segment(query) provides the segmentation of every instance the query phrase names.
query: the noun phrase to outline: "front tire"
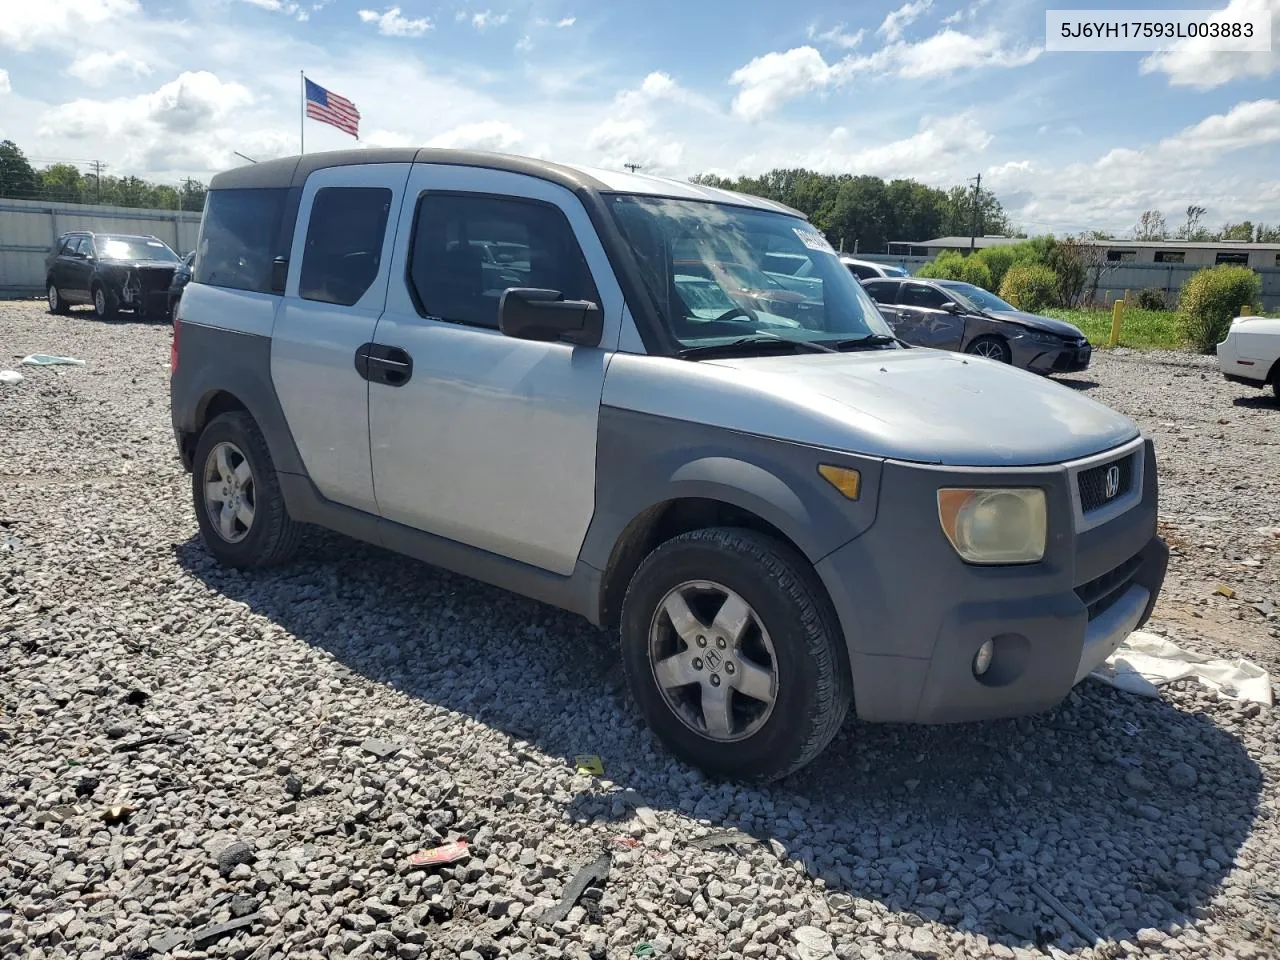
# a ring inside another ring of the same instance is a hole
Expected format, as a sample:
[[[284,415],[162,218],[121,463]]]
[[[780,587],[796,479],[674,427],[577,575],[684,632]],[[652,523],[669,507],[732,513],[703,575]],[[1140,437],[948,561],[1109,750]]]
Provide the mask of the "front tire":
[[[267,443],[254,419],[245,411],[236,411],[219,415],[206,426],[197,444],[193,461],[192,480],[193,502],[205,547],[221,564],[235,568],[265,567],[285,563],[295,553],[302,527],[288,513]]]
[[[985,335],[977,338],[969,344],[965,351],[968,354],[980,356],[1007,364],[1012,363],[1012,352],[1007,342],[1003,338],[993,335]]]
[[[96,284],[93,289],[92,293],[94,312],[97,319],[105,321],[114,319],[118,312],[118,302],[116,297],[101,284]]]
[[[711,528],[686,533],[662,544],[640,564],[627,590],[621,617],[622,656],[629,686],[649,726],[675,756],[713,776],[768,782],[785,776],[813,760],[839,731],[851,701],[851,680],[840,649],[841,635],[834,613],[812,569],[801,555],[776,539],[742,528]]]
[[[49,312],[56,315],[67,315],[69,312],[69,306],[61,297],[56,285],[50,280],[47,285],[47,299]]]

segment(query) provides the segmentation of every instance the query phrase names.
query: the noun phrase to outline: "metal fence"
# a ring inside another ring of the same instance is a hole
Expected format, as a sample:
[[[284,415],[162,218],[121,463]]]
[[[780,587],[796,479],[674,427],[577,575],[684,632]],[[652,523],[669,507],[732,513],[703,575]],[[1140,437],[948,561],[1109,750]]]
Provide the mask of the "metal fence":
[[[1103,269],[1094,304],[1108,306],[1128,292],[1132,301],[1142,289],[1155,289],[1162,292],[1168,309],[1176,308],[1181,288],[1191,276],[1206,267],[1202,265],[1151,263],[1109,264]],[[1261,293],[1263,309],[1268,312],[1280,311],[1280,268],[1254,268],[1261,279],[1262,289]],[[913,273],[923,264],[931,262],[933,258],[874,254],[857,254],[859,259],[902,266]]]
[[[195,248],[201,213],[9,199],[0,199],[0,297],[12,298],[44,295],[45,259],[55,238],[64,233],[77,230],[155,236],[166,243],[181,255]]]

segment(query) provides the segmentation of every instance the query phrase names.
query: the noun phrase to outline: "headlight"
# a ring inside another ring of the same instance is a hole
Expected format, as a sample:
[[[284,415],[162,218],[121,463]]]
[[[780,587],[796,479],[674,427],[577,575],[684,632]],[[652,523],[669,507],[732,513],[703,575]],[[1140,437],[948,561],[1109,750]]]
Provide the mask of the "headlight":
[[[1039,562],[1044,556],[1047,528],[1045,495],[1038,488],[950,489],[938,490],[938,504],[940,521],[945,534],[962,559],[973,564],[1015,564]]]
[[[1024,336],[1033,342],[1045,345],[1054,346],[1058,346],[1062,345],[1064,341],[1062,337],[1052,333],[1029,329],[1025,331]]]

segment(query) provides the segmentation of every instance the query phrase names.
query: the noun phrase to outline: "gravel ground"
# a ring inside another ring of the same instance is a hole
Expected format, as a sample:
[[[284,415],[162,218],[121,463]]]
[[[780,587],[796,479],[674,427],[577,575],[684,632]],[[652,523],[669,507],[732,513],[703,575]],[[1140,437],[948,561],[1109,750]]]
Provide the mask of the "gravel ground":
[[[1280,924],[1280,737],[1270,709],[1238,706],[1185,683],[1152,702],[1088,682],[1052,713],[1018,721],[939,728],[847,727],[821,760],[786,782],[760,791],[711,783],[669,761],[635,717],[612,638],[563,613],[326,533],[310,534],[304,558],[283,570],[245,575],[217,568],[202,549],[167,419],[168,326],[49,317],[38,304],[0,304],[0,368],[33,351],[85,358],[86,367],[33,369],[0,396],[0,955],[18,957],[460,957],[806,957],[1277,956]],[[1166,531],[1177,552],[1152,628],[1198,650],[1251,657],[1280,675],[1279,562],[1280,492],[1280,410],[1260,395],[1224,384],[1203,357],[1105,354],[1074,385],[1136,417],[1158,440]],[[580,866],[611,852],[607,881],[592,886],[562,921],[539,925]],[[413,867],[409,854],[459,836],[471,840],[470,859],[441,868]],[[746,831],[734,844],[703,849],[693,842],[725,828]],[[604,777],[575,773],[575,754],[600,754]]]

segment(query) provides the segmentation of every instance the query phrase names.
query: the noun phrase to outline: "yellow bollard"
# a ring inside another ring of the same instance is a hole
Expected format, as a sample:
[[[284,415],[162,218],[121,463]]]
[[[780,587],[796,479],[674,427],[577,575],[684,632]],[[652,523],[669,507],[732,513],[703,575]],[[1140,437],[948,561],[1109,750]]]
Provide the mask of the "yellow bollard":
[[[1241,308],[1239,315],[1244,316],[1252,316],[1252,307],[1248,304],[1244,304]]]
[[[1114,347],[1118,345],[1123,319],[1125,304],[1125,300],[1116,300],[1113,306],[1111,331],[1109,339],[1109,346]]]

